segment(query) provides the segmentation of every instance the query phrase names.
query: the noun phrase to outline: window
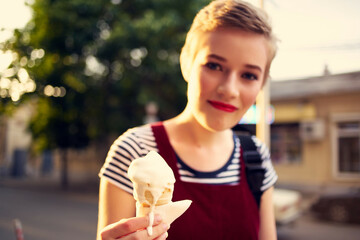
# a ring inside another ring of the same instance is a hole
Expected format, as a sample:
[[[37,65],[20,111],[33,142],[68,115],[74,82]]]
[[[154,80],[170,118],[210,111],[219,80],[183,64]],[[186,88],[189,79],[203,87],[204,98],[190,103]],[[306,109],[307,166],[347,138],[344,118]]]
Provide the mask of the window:
[[[358,121],[348,121],[338,122],[336,126],[337,136],[337,155],[336,153],[337,159],[337,172],[340,174],[360,174],[360,120]]]
[[[271,156],[272,160],[275,164],[279,164],[298,163],[301,161],[301,152],[302,146],[299,134],[299,126],[298,122],[293,124],[275,124],[271,125]]]

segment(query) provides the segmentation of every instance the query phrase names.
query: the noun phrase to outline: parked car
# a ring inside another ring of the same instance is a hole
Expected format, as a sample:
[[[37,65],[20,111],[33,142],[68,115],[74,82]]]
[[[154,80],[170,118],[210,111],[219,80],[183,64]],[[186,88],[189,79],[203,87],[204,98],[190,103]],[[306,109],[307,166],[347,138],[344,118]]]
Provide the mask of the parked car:
[[[295,222],[296,218],[297,220],[301,214],[302,210],[301,207],[302,197],[300,192],[292,190],[277,188],[275,188],[274,191],[273,198],[274,204],[274,208],[276,223],[278,226],[290,224]]]
[[[328,193],[320,195],[317,201],[312,205],[311,209],[313,213],[324,219],[342,223],[349,222],[356,222],[360,223],[360,188],[353,188],[355,189],[350,189],[346,191]]]

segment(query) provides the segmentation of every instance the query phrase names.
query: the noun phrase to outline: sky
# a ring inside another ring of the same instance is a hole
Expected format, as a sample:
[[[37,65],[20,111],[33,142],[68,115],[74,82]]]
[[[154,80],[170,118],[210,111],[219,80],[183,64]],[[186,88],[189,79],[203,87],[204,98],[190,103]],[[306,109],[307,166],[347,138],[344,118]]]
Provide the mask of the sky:
[[[317,76],[323,74],[325,65],[327,65],[330,72],[335,74],[339,73],[355,71],[360,71],[360,0],[264,0],[265,4],[265,9],[271,17],[275,32],[280,40],[278,54],[274,60],[271,71],[272,79],[284,80],[291,78],[304,78],[310,76]]]
[[[271,76],[274,81],[279,80],[289,80],[322,75],[326,65],[330,73],[334,74],[355,71],[360,71],[360,14],[358,14],[360,7],[360,0],[263,0],[265,9],[271,17],[275,33],[279,40],[279,47],[277,55],[273,62],[271,70]],[[0,29],[6,29],[0,32],[0,42],[10,37],[13,28],[21,28],[28,22],[31,17],[31,10],[23,3],[27,0],[0,0]],[[6,67],[11,58],[10,52],[5,54],[0,52],[0,72]],[[256,4],[260,0],[247,0]]]

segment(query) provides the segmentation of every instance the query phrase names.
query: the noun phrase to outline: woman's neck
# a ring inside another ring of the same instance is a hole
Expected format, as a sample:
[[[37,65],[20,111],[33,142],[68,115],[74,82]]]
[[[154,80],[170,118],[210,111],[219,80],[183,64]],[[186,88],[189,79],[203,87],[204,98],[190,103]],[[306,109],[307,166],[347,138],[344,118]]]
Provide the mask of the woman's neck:
[[[164,122],[164,126],[168,135],[171,144],[173,148],[182,161],[192,168],[199,171],[213,171],[218,169],[224,165],[231,155],[234,147],[234,143],[231,129],[229,129],[222,131],[212,131],[204,127],[196,120],[192,114],[186,110],[182,113],[174,118]]]
[[[230,129],[227,129],[223,131],[215,131],[206,128],[201,125],[196,119],[187,107],[183,112],[176,117],[172,119],[168,120],[164,122],[165,127],[173,141],[179,141],[186,142],[193,145],[195,147],[207,147],[218,146],[220,141],[220,143],[230,139],[232,139],[232,133]]]

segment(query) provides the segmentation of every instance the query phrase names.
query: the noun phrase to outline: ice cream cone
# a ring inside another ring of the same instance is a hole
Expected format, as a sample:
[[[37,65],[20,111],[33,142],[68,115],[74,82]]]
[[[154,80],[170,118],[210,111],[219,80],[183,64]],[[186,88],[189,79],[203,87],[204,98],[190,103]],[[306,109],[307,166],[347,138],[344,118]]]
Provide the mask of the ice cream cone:
[[[177,202],[171,202],[174,188],[175,178],[171,169],[166,162],[158,153],[151,151],[145,157],[133,160],[128,169],[129,178],[133,183],[133,195],[136,201],[136,216],[144,216],[149,215],[150,221],[149,227],[147,229],[149,235],[152,235],[152,227],[155,214],[159,214],[162,218],[164,222],[170,225],[174,220],[184,213],[191,204],[191,200],[185,200]]]

